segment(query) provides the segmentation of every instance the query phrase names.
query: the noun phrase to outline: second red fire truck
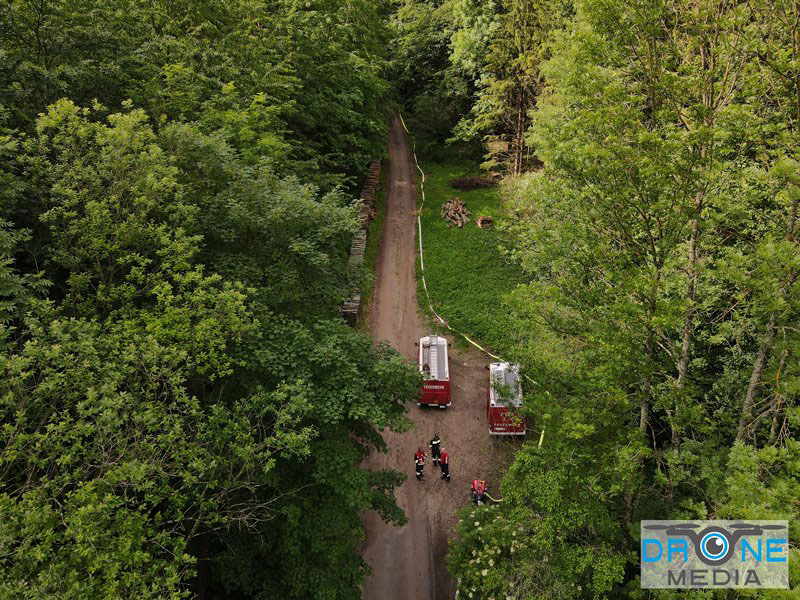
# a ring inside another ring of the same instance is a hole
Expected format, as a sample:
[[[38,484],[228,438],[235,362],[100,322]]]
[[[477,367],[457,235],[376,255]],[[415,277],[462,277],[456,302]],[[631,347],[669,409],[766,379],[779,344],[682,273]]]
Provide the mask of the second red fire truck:
[[[491,363],[489,367],[490,372],[487,399],[487,414],[490,435],[524,435],[526,431],[526,423],[519,414],[519,409],[522,405],[522,392],[519,373],[519,365],[505,362],[501,363]]]

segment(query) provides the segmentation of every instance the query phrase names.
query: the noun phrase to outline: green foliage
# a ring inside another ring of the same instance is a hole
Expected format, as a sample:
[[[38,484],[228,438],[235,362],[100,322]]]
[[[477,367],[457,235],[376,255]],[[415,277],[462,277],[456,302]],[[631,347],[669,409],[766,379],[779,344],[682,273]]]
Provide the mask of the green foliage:
[[[396,8],[391,21],[391,50],[390,73],[398,98],[402,103],[407,124],[414,132],[417,152],[421,156],[439,159],[444,151],[442,147],[463,113],[469,109],[470,98],[474,88],[473,82],[450,65],[451,37],[456,33],[454,9],[456,5],[452,0],[395,0]],[[460,144],[459,153],[470,153],[471,147]]]
[[[460,590],[468,598],[471,591],[474,598],[553,598],[604,597],[612,595],[615,584],[623,575],[626,557],[615,548],[619,543],[616,515],[611,501],[615,495],[599,477],[584,493],[575,493],[586,485],[579,474],[592,464],[591,452],[575,452],[574,437],[561,443],[556,442],[540,450],[529,444],[519,453],[503,484],[503,504],[493,506],[461,509],[458,530],[458,543],[454,545],[448,557],[453,574],[461,581]],[[582,442],[602,441],[602,436],[581,435]],[[566,462],[559,452],[568,448],[572,453]],[[556,457],[563,468],[552,469]]]
[[[385,127],[382,106],[388,86],[382,76],[385,5],[371,2],[156,2],[67,0],[51,3],[10,2],[0,20],[0,67],[4,75],[0,112],[0,457],[0,596],[19,598],[158,598],[211,597],[356,598],[367,567],[355,551],[363,536],[358,513],[374,509],[390,523],[405,520],[392,495],[404,477],[395,471],[367,471],[359,467],[370,448],[385,449],[380,430],[408,428],[404,402],[419,390],[418,374],[390,348],[346,327],[337,312],[348,292],[347,253],[357,223],[355,204],[345,188],[383,148]]]
[[[260,518],[258,496],[266,490],[277,458],[304,454],[312,430],[296,426],[305,408],[301,390],[255,391],[251,396],[203,409],[198,399],[189,396],[185,387],[193,369],[191,354],[179,346],[162,344],[144,329],[126,321],[103,327],[89,321],[56,319],[45,323],[31,323],[31,338],[20,353],[3,359],[2,418],[6,442],[2,455],[5,490],[1,501],[5,525],[3,544],[3,595],[35,597],[147,597],[180,596],[180,584],[196,562],[187,545],[199,531]]]
[[[165,271],[188,271],[198,239],[187,236],[184,227],[191,225],[195,210],[181,201],[176,178],[177,171],[158,145],[142,111],[111,115],[107,124],[90,120],[94,115],[90,110],[81,110],[70,101],[62,100],[50,107],[37,124],[37,137],[28,144],[28,168],[39,199],[40,220],[48,228],[49,240],[43,259],[53,269],[62,269],[70,274],[66,281],[66,300],[78,314],[89,315],[95,310],[106,313],[135,302],[144,295],[153,297],[165,282]]]
[[[452,60],[455,67],[475,79],[476,89],[470,113],[462,118],[454,130],[454,138],[467,140],[481,137],[486,147],[486,160],[482,166],[489,169],[500,168],[517,175],[530,166],[531,154],[524,138],[530,123],[530,115],[543,88],[541,65],[548,58],[553,34],[562,27],[570,14],[572,3],[568,0],[500,0],[488,3],[476,2],[472,0],[455,0],[455,13],[460,21],[452,39]]]
[[[375,190],[375,216],[370,222],[365,245],[363,272],[363,278],[361,282],[361,295],[362,307],[359,319],[359,327],[369,328],[369,324],[365,322],[364,316],[368,314],[374,297],[377,260],[382,238],[388,198],[388,164],[383,164],[379,181]]]
[[[483,167],[519,173],[535,162],[525,138],[532,110],[544,86],[540,65],[548,58],[554,32],[562,28],[571,14],[572,2],[568,0],[499,0],[480,2],[473,0],[404,0],[399,2],[393,25],[393,77],[409,114],[409,122],[416,134],[421,155],[439,159],[443,149],[435,147],[446,140],[472,156],[482,149],[486,159]]]
[[[174,152],[184,190],[200,210],[196,219],[184,225],[203,239],[202,262],[227,279],[239,281],[262,292],[258,298],[268,307],[286,314],[309,317],[322,313],[328,316],[348,293],[346,265],[350,239],[357,228],[355,203],[339,189],[321,195],[317,187],[292,178],[278,178],[267,164],[252,166],[242,162],[229,146],[214,136],[205,135],[192,126],[180,124],[165,128],[162,134],[163,143]]]
[[[798,256],[796,213],[795,105],[793,37],[797,27],[791,3],[625,2],[588,0],[576,3],[577,13],[565,34],[559,36],[540,72],[548,86],[533,111],[527,141],[544,163],[544,170],[512,179],[507,185],[507,206],[515,218],[510,230],[512,253],[531,280],[507,300],[514,335],[499,350],[520,360],[528,379],[525,414],[534,427],[546,431],[542,448],[528,441],[503,482],[502,531],[524,527],[532,544],[547,542],[540,552],[500,563],[500,580],[482,578],[468,557],[484,543],[465,530],[452,552],[456,574],[487,595],[522,597],[650,597],[637,588],[639,518],[787,518],[795,529],[798,514],[797,449],[791,433],[797,422],[797,374]],[[501,536],[493,542],[506,557],[511,542]],[[686,597],[713,597],[713,593],[689,592]]]
[[[443,164],[426,163],[422,166],[426,173],[426,202],[421,212],[426,277],[434,308],[456,329],[475,336],[495,349],[507,347],[508,339],[516,336],[514,325],[503,305],[504,297],[525,280],[522,271],[505,255],[502,247],[507,239],[503,228],[506,224],[497,187],[463,191],[452,188],[449,183],[452,179],[474,174],[467,162],[448,162]],[[459,196],[471,213],[471,221],[462,228],[449,227],[440,215],[441,205],[454,196]],[[479,229],[474,220],[480,215],[494,216],[495,228]],[[420,289],[417,295],[423,308],[427,309],[424,291]]]
[[[299,4],[291,0],[257,2],[253,0],[145,3],[134,0],[116,0],[99,5],[81,0],[36,4],[15,0],[10,3],[0,28],[0,66],[10,84],[0,91],[0,102],[11,111],[11,126],[30,132],[38,115],[59,98],[68,97],[81,107],[96,100],[115,111],[129,98],[157,121],[199,121],[207,129],[225,137],[249,161],[268,160],[284,174],[292,173],[330,188],[346,177],[360,176],[366,162],[381,152],[385,130],[382,103],[389,85],[383,80],[386,5],[381,2],[321,0]]]

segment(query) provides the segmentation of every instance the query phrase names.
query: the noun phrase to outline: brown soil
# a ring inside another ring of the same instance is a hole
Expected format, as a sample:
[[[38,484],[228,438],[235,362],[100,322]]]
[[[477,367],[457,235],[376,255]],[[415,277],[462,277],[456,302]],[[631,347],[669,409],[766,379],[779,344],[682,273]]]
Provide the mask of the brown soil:
[[[489,360],[479,352],[461,350],[450,344],[450,369],[452,406],[446,409],[410,407],[409,416],[417,426],[406,434],[384,433],[389,449],[387,453],[374,453],[366,462],[365,467],[376,469],[392,468],[407,473],[408,479],[396,492],[399,504],[409,520],[403,527],[388,526],[374,512],[362,516],[366,532],[364,555],[373,573],[362,588],[365,600],[451,600],[455,593],[455,582],[448,572],[445,562],[448,538],[453,534],[457,509],[469,502],[469,485],[473,478],[487,479],[492,492],[496,491],[499,473],[495,466],[506,463],[508,450],[516,443],[492,439],[488,433],[485,409],[488,375],[485,368]],[[415,341],[430,331],[418,313],[417,299],[415,218],[417,191],[416,172],[407,137],[398,118],[394,120],[389,131],[389,178],[387,209],[377,262],[374,298],[369,319],[372,333],[377,340],[385,340],[411,361],[416,357]],[[439,469],[433,468],[429,455],[422,482],[415,479],[413,453],[419,445],[429,452],[428,442],[437,432],[451,457],[451,483],[441,481]]]
[[[467,191],[482,188],[492,187],[496,186],[499,180],[499,177],[489,176],[468,176],[450,180],[451,187],[462,190]]]

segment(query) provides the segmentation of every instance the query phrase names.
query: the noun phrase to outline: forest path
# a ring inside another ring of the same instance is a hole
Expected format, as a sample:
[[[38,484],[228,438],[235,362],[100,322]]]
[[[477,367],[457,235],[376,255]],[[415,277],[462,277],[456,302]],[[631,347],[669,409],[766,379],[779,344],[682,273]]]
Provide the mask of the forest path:
[[[362,588],[364,600],[449,600],[455,596],[455,582],[449,574],[445,562],[448,537],[452,536],[456,520],[455,511],[468,502],[470,481],[475,478],[487,479],[496,486],[496,452],[504,445],[489,438],[485,413],[488,375],[485,369],[489,359],[477,352],[460,350],[450,345],[450,369],[452,406],[446,409],[410,407],[408,416],[415,422],[415,429],[406,434],[384,433],[389,452],[372,454],[365,463],[366,467],[376,469],[392,468],[407,474],[408,479],[395,493],[408,519],[403,527],[388,526],[374,513],[365,514],[363,519],[366,532],[364,555],[373,572]],[[415,341],[429,332],[418,312],[416,273],[416,223],[417,173],[407,137],[400,120],[396,117],[389,130],[389,183],[386,213],[377,262],[375,291],[370,320],[371,330],[376,340],[386,340],[405,357],[416,362]],[[451,483],[444,482],[428,456],[423,481],[416,481],[412,456],[419,445],[429,452],[428,442],[437,432],[451,457]]]

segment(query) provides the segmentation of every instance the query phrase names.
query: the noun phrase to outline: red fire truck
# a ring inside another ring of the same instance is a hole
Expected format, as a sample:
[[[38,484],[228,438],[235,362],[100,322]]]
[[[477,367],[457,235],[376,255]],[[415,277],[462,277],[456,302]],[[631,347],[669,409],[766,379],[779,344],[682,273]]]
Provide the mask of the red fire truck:
[[[489,367],[490,372],[487,399],[487,414],[490,435],[524,435],[526,430],[525,421],[518,415],[518,410],[522,405],[522,392],[519,374],[519,365],[506,362],[502,363],[491,363]]]
[[[420,372],[423,376],[422,395],[418,404],[421,406],[426,405],[445,408],[451,405],[447,344],[446,338],[434,335],[430,335],[421,338],[418,344],[418,362]]]

